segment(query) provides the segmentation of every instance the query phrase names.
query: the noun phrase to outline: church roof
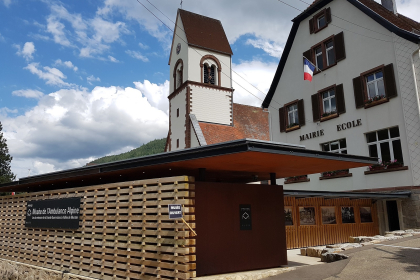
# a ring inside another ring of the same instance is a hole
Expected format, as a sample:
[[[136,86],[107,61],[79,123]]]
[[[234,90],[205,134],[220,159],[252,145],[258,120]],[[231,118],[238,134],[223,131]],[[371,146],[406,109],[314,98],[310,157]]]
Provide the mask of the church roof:
[[[180,9],[179,13],[181,17],[187,39],[189,45],[199,47],[210,50],[226,54],[232,55],[233,53],[229,43],[222,25],[220,21],[212,18],[207,17],[187,11]]]
[[[269,131],[268,113],[261,108],[233,103],[233,119],[234,125],[232,126],[208,123],[203,122],[199,122],[200,127],[208,145],[213,144],[235,140],[243,139],[247,138],[252,139],[270,141]]]

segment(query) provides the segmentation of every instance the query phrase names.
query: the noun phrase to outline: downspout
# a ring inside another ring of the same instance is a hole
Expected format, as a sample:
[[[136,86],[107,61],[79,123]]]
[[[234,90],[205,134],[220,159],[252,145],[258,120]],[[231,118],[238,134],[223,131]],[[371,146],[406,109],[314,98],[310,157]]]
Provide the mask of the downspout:
[[[272,130],[272,122],[271,113],[267,107],[267,109],[269,120],[269,133],[270,141],[273,141]]]
[[[419,114],[420,114],[420,98],[418,90],[417,75],[415,66],[414,57],[416,55],[420,55],[420,48],[415,51],[414,51],[411,57],[411,61],[413,73],[414,82],[415,86],[416,98],[418,106]]]

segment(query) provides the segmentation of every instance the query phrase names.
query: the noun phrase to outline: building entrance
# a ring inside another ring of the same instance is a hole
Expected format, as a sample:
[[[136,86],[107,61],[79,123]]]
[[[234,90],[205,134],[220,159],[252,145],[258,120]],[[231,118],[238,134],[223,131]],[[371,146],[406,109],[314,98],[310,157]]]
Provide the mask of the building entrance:
[[[392,200],[390,201],[386,201],[387,210],[388,218],[389,231],[391,231],[400,230],[400,226],[399,219],[397,202],[396,200]]]

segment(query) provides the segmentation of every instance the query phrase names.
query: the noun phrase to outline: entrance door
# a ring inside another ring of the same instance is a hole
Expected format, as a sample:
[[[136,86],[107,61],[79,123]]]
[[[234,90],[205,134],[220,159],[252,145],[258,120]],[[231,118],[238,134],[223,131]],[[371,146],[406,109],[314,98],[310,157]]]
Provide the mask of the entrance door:
[[[387,211],[388,217],[389,231],[391,231],[400,230],[399,217],[398,212],[397,201],[395,200],[391,200],[393,201],[386,201]]]

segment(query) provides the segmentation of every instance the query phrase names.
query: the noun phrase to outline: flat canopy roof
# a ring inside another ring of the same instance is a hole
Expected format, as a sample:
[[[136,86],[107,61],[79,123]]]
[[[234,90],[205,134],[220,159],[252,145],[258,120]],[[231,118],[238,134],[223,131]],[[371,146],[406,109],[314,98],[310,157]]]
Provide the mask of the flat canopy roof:
[[[374,199],[378,200],[383,199],[400,199],[409,198],[411,195],[411,191],[402,191],[390,193],[363,192],[340,192],[318,191],[313,191],[291,190],[284,190],[284,197],[307,198],[320,197],[330,199],[346,198],[355,199]]]
[[[276,178],[280,178],[367,166],[377,163],[377,158],[332,153],[305,149],[304,146],[248,139],[244,139],[153,155],[97,165],[89,166],[23,178],[11,183],[0,185],[0,192],[31,192],[101,184],[133,180],[168,177],[183,175],[199,177],[200,169],[205,168],[205,181],[246,183],[270,179],[270,173],[276,173]]]

